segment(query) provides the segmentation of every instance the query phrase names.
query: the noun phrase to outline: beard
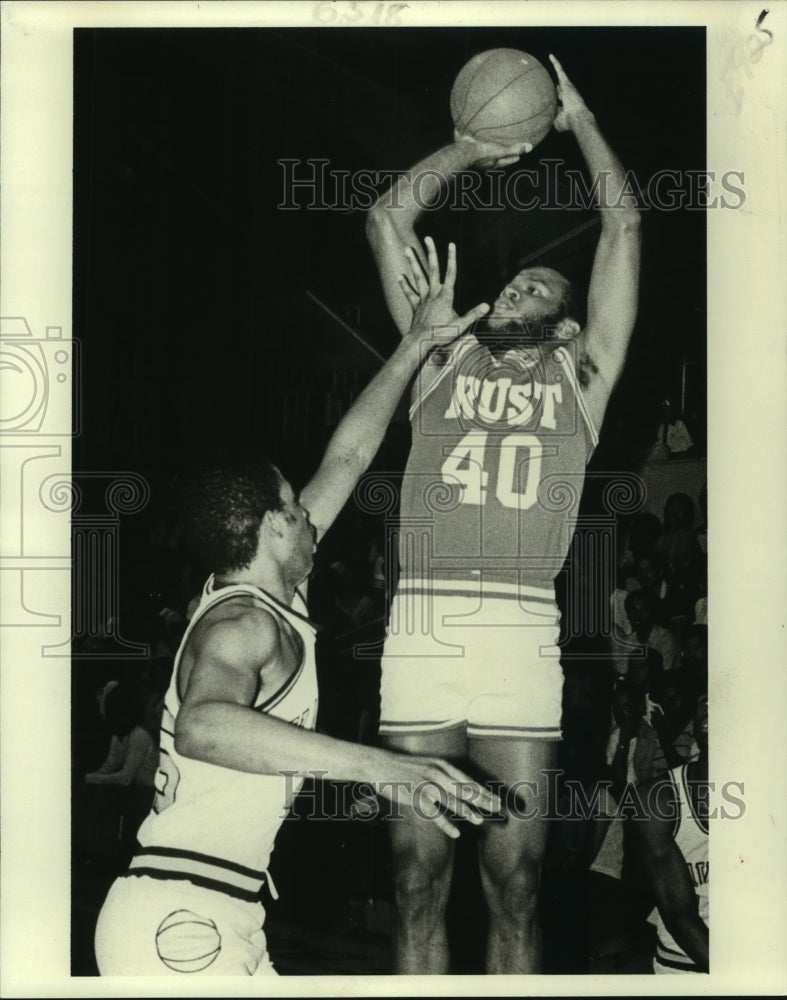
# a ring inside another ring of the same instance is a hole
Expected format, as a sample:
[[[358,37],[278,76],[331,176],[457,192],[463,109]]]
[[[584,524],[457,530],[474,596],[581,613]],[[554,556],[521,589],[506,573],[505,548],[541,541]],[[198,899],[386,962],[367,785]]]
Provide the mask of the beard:
[[[482,317],[473,324],[469,330],[481,344],[485,345],[493,354],[504,353],[509,350],[532,348],[559,340],[556,331],[556,326],[564,317],[562,310],[557,310],[552,313],[536,319],[526,320],[518,317],[490,316]]]

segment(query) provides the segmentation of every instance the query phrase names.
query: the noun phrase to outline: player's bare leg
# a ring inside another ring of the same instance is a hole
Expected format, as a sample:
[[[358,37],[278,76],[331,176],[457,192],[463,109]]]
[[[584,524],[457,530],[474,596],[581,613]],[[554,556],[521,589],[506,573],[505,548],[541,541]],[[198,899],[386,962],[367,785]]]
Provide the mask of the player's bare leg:
[[[446,974],[449,970],[449,955],[445,919],[446,907],[450,891],[454,860],[454,843],[431,822],[410,811],[404,818],[390,821],[389,825],[393,857],[395,905],[396,910],[394,938],[394,971],[398,974]],[[464,726],[446,731],[429,734],[388,736],[384,741],[387,747],[407,753],[420,754],[458,760],[466,755],[466,739]]]
[[[520,815],[510,815],[505,823],[492,822],[485,825],[479,849],[481,878],[489,913],[489,931],[486,962],[488,974],[527,974],[540,972],[542,955],[540,922],[538,915],[538,892],[541,868],[547,837],[548,821],[543,818],[546,810],[546,779],[542,772],[556,765],[558,743],[553,741],[517,740],[498,738],[481,738],[469,740],[469,758],[487,773],[511,786],[524,781],[537,782],[538,794],[526,789],[520,794],[526,801],[519,808]],[[535,812],[537,817],[525,819],[520,817]]]

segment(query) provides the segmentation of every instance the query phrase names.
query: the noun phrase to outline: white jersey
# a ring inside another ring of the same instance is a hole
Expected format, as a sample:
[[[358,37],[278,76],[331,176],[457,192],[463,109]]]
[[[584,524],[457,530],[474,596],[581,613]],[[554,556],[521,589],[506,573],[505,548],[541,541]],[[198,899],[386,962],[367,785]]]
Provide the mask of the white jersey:
[[[260,692],[252,708],[304,728],[315,729],[318,699],[314,646],[315,628],[307,618],[305,602],[297,595],[301,611],[287,606],[257,587],[243,584],[215,589],[211,576],[180,645],[165,701],[161,727],[160,755],[153,809],[138,831],[139,847],[127,874],[165,879],[182,879],[251,902],[257,899],[264,879],[277,832],[302,781],[286,774],[264,775],[243,772],[181,756],[174,746],[175,721],[180,707],[179,678],[181,658],[194,628],[208,611],[239,596],[252,597],[298,635],[302,651],[301,660],[290,678],[276,692]]]
[[[698,902],[699,915],[705,924],[709,924],[709,874],[708,829],[707,822],[698,818],[693,809],[686,781],[687,764],[669,771],[669,775],[675,787],[678,810],[673,837],[685,860]],[[656,925],[658,934],[656,954],[656,963],[670,970],[681,971],[697,971],[697,967],[675,941],[666,928],[659,912],[655,910],[651,918]]]

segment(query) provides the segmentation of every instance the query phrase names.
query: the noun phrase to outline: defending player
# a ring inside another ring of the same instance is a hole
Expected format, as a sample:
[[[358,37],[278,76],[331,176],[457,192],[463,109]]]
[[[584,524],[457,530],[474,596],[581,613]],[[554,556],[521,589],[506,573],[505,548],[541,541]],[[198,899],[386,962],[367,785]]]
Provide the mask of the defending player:
[[[574,318],[570,281],[552,269],[532,266],[515,273],[494,303],[492,313],[447,349],[434,353],[420,371],[412,402],[413,442],[401,493],[400,578],[392,608],[383,661],[380,730],[390,748],[472,761],[476,767],[509,786],[532,782],[524,797],[529,818],[485,825],[480,844],[480,870],[490,918],[486,960],[488,973],[538,972],[542,955],[536,895],[546,835],[543,771],[554,766],[560,737],[562,679],[554,582],[569,548],[587,462],[595,445],[608,399],[622,369],[636,314],[640,249],[639,214],[622,198],[624,171],[576,89],[553,56],[561,105],[554,127],[574,134],[593,178],[605,178],[597,193],[601,232],[593,265],[584,330]],[[455,142],[423,160],[397,182],[394,197],[384,193],[368,215],[367,230],[390,312],[404,334],[425,287],[413,270],[415,254],[431,275],[431,266],[413,229],[423,210],[462,169],[513,164],[525,147],[503,147],[456,135]],[[400,973],[444,973],[450,968],[444,916],[454,862],[452,845],[413,815],[406,823],[391,825],[397,910],[395,960]]]
[[[644,867],[650,879],[657,906],[654,916],[658,934],[653,968],[657,974],[709,972],[709,867],[708,836],[709,832],[708,769],[708,700],[705,694],[699,702],[694,721],[694,734],[700,749],[699,759],[669,771],[668,776],[638,787],[639,799],[648,810],[648,819],[634,823],[643,854]]]
[[[253,467],[215,469],[194,479],[185,490],[185,531],[213,571],[178,653],[162,719],[160,760],[154,809],[138,831],[139,849],[124,876],[115,881],[100,914],[96,934],[96,954],[101,975],[148,975],[189,973],[259,975],[273,972],[263,930],[264,910],[259,900],[276,834],[304,774],[320,770],[326,778],[369,782],[406,812],[422,791],[421,813],[442,799],[452,813],[479,824],[477,808],[495,810],[500,803],[450,764],[428,757],[410,757],[373,747],[350,744],[315,732],[317,700],[313,629],[299,587],[311,570],[316,543],[333,521],[376,452],[396,404],[431,340],[432,312],[450,309],[455,271],[455,249],[451,246],[444,285],[433,279],[430,298],[416,312],[410,332],[338,426],[317,473],[298,498],[276,468],[262,459]],[[459,835],[448,815],[437,814],[433,822],[441,837]],[[485,305],[467,313],[446,336],[455,336],[486,310]]]

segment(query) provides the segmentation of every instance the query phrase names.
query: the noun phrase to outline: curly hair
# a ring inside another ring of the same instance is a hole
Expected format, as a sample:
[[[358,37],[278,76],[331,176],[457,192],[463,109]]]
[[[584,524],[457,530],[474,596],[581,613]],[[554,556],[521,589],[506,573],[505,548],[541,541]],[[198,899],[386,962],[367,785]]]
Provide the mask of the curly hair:
[[[184,541],[196,559],[211,572],[218,574],[245,568],[252,562],[257,550],[260,526],[265,512],[283,509],[280,491],[282,477],[275,465],[266,456],[252,461],[218,463],[192,470],[177,477],[176,492],[179,514]]]

